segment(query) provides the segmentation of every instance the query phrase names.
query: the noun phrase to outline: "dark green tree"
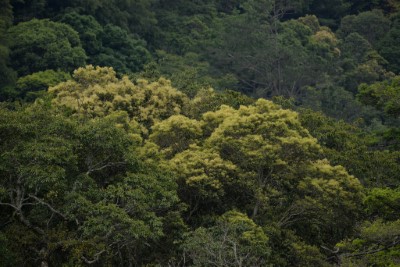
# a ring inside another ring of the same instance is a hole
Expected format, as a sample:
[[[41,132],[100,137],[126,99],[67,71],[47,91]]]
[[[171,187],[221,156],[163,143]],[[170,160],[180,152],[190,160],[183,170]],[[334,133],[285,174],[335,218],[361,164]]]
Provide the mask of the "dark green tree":
[[[151,54],[146,48],[146,44],[143,40],[136,38],[124,29],[114,25],[109,24],[105,26],[101,35],[102,47],[98,54],[91,56],[90,62],[96,65],[103,66],[112,66],[117,72],[124,73],[128,73],[137,72],[143,69],[143,66],[151,60]]]
[[[16,77],[15,73],[9,66],[10,63],[9,58],[9,53],[10,53],[8,45],[7,38],[6,40],[7,29],[12,25],[13,17],[12,7],[9,0],[2,0],[0,3],[0,88],[6,85],[11,84],[15,81]],[[0,95],[3,95],[3,92],[1,92]],[[4,97],[0,96],[0,99]]]
[[[391,18],[391,25],[390,29],[384,38],[382,39],[378,49],[379,52],[389,63],[387,68],[399,75],[400,72],[400,51],[399,47],[400,39],[400,13],[395,13]]]
[[[253,6],[249,4],[247,13],[233,15],[220,20],[220,32],[209,52],[208,58],[214,68],[225,73],[233,73],[239,81],[243,92],[251,93],[258,96],[267,97],[281,95],[298,98],[301,94],[304,86],[317,84],[325,80],[326,76],[334,65],[335,60],[339,53],[337,47],[338,41],[332,32],[327,28],[320,27],[314,16],[313,20],[317,23],[313,26],[304,20],[292,20],[282,23],[275,17],[268,14],[272,9],[262,11],[259,4]],[[262,15],[257,15],[257,9],[261,9]],[[265,9],[269,7],[266,3]]]
[[[350,15],[343,18],[340,25],[338,32],[339,36],[343,38],[347,36],[351,33],[357,33],[364,37],[366,40],[376,48],[381,40],[386,34],[390,27],[390,22],[388,18],[386,18],[381,10],[375,10],[371,11],[363,12],[357,15]]]
[[[58,69],[69,72],[76,68],[85,64],[87,58],[84,50],[82,49],[78,34],[72,28],[65,24],[61,23],[53,22],[47,19],[41,20],[34,19],[27,22],[22,22],[15,26],[9,28],[7,36],[10,44],[10,51],[11,66],[22,76],[49,69]]]
[[[81,15],[76,12],[70,12],[62,16],[59,21],[68,24],[78,33],[83,47],[89,57],[94,55],[99,53],[100,49],[102,48],[102,44],[101,35],[103,30],[102,26],[98,23],[94,17],[89,15]]]

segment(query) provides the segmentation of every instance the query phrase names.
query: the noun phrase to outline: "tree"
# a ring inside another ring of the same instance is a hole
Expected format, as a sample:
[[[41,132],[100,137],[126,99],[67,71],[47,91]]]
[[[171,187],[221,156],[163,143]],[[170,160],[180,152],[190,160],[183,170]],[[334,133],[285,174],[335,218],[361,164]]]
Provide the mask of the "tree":
[[[359,94],[358,96],[361,101],[367,105],[374,106],[382,110],[386,113],[391,116],[398,117],[400,114],[400,76],[397,76],[392,79],[381,82],[375,83],[368,86],[367,84],[362,84],[359,88]]]
[[[46,5],[48,2],[48,0],[14,0],[9,1],[11,2],[14,14],[15,20],[16,23],[23,22],[31,20],[35,18],[44,18],[46,15]]]
[[[187,236],[183,245],[185,254],[193,261],[193,266],[268,266],[268,259],[270,251],[268,244],[268,237],[264,232],[261,227],[257,225],[249,218],[244,214],[234,211],[229,211],[221,216],[218,220],[215,226],[208,228],[199,228]]]
[[[135,72],[142,70],[143,66],[151,60],[151,54],[146,48],[146,42],[137,36],[130,33],[127,30],[112,24],[108,24],[103,27],[99,23],[93,16],[87,15],[81,15],[74,11],[66,14],[61,17],[60,22],[68,24],[79,33],[79,36],[83,47],[89,56],[88,63],[95,65],[106,66],[112,67],[119,73],[125,74]]]
[[[150,37],[153,28],[157,22],[155,15],[151,8],[154,1],[142,0],[135,1],[129,0],[96,0],[83,2],[78,0],[67,0],[62,2],[54,0],[47,0],[49,9],[59,13],[72,10],[80,13],[81,14],[90,15],[96,18],[97,21],[102,25],[111,24],[116,25],[126,30],[128,30],[132,33],[136,33],[142,36],[149,35]]]
[[[352,124],[330,118],[320,112],[314,112],[310,110],[300,109],[300,119],[303,126],[309,130],[311,135],[317,138],[323,149],[325,154],[332,164],[336,164],[344,166],[349,173],[360,179],[363,185],[370,187],[387,187],[385,186],[395,187],[399,185],[399,170],[398,160],[400,155],[398,151],[379,150],[379,141],[373,133],[366,134],[363,129],[354,123]]]
[[[400,258],[398,253],[400,246],[399,236],[400,236],[400,220],[385,222],[378,219],[378,220],[371,222],[365,222],[360,228],[358,236],[359,237],[352,240],[340,242],[337,246],[339,249],[340,254],[337,255],[339,264],[346,266],[354,266],[355,264],[359,266],[369,266],[373,265],[378,266],[388,266],[397,264]]]
[[[342,58],[340,62],[340,65],[343,70],[343,73],[338,82],[347,90],[356,95],[358,86],[362,83],[371,83],[389,78],[394,74],[386,70],[387,61],[375,50],[367,40],[357,33],[350,33],[344,40],[341,46],[342,54]]]
[[[189,207],[185,214],[185,219],[192,225],[202,225],[208,223],[213,217],[223,213],[225,211],[235,208],[241,193],[248,192],[245,187],[247,185],[238,179],[238,168],[232,162],[225,160],[214,150],[200,147],[193,143],[189,148],[178,154],[168,162],[170,168],[176,176],[179,187],[179,193],[181,201],[188,203]]]
[[[170,79],[173,86],[190,97],[194,97],[199,90],[211,87],[217,90],[226,89],[234,89],[237,85],[237,80],[231,73],[223,76],[213,74],[210,64],[206,61],[201,59],[199,54],[190,52],[182,56],[171,54],[161,50],[156,51],[155,61],[151,62],[145,66],[143,71],[138,75],[133,75],[133,78],[137,76],[149,80],[158,80],[160,76]]]
[[[272,10],[268,9],[260,11],[262,15],[254,13],[259,7],[253,3],[256,7],[248,5],[249,12],[229,16],[219,20],[218,36],[212,45],[208,57],[215,68],[226,73],[233,73],[239,81],[243,92],[247,92],[257,96],[268,97],[279,95],[297,98],[302,95],[302,90],[305,86],[318,84],[331,70],[339,51],[337,48],[338,42],[333,33],[327,28],[310,26],[303,20],[292,20],[281,23],[276,16],[268,15]]]
[[[189,207],[186,218],[191,224],[199,225],[228,210],[235,209],[250,215],[253,220],[262,224],[275,223],[280,227],[294,230],[298,236],[312,244],[335,244],[330,233],[334,232],[336,241],[350,234],[354,223],[354,218],[358,216],[362,195],[360,181],[348,174],[342,166],[333,166],[326,160],[321,160],[322,154],[321,148],[317,143],[301,125],[296,113],[282,109],[268,101],[260,99],[255,104],[237,109],[222,105],[216,112],[206,112],[198,123],[182,117],[172,117],[168,120],[155,125],[150,140],[154,142],[160,153],[166,153],[166,160],[163,164],[172,171],[178,179],[180,197]],[[166,134],[167,129],[172,129],[171,124],[175,127],[175,133],[185,133],[176,138],[174,134]],[[307,227],[313,227],[318,230],[316,235],[312,235],[313,231]],[[198,130],[194,131],[196,125],[202,126],[202,133]],[[187,127],[183,122],[190,123],[191,127]],[[342,224],[336,223],[339,217]],[[163,136],[157,140],[152,137]],[[333,199],[337,203],[332,206]],[[172,123],[179,120],[180,124]]]
[[[363,11],[367,11],[375,9],[382,9],[386,14],[390,14],[395,12],[399,10],[399,4],[397,1],[393,0],[381,0],[369,1],[355,0],[351,0],[352,5],[351,9],[353,14],[356,14]]]
[[[152,133],[149,137],[150,140],[155,143],[161,148],[163,153],[167,158],[171,158],[178,153],[183,151],[189,148],[190,144],[195,143],[197,138],[201,137],[202,133],[201,125],[196,120],[192,120],[182,115],[172,115],[172,116],[162,121],[155,124],[152,128]]]
[[[396,76],[391,79],[386,80],[381,82],[377,82],[370,85],[365,84],[361,84],[359,88],[359,92],[358,97],[360,101],[367,105],[372,106],[382,111],[384,115],[385,125],[390,128],[383,129],[382,134],[382,145],[389,148],[396,149],[396,151],[399,146],[399,137],[398,133],[399,123],[400,108],[399,101],[400,103],[399,84],[400,80],[399,76]]]
[[[86,55],[84,50],[82,49],[78,34],[72,28],[65,24],[54,22],[47,19],[41,20],[34,19],[27,22],[22,22],[15,26],[11,27],[8,31],[8,35],[11,53],[10,52],[11,66],[22,76],[49,69],[59,69],[67,72],[71,71],[77,67],[84,65],[86,60]]]
[[[9,111],[3,106],[1,110],[1,150],[2,150],[0,170],[2,178],[0,187],[1,195],[0,200],[4,216],[2,222],[10,221],[9,226],[2,230],[10,241],[14,252],[22,263],[24,258],[39,264],[48,260],[49,245],[44,242],[46,236],[52,240],[48,227],[53,226],[57,222],[62,224],[66,218],[58,209],[61,199],[53,197],[62,192],[70,181],[70,174],[75,171],[76,157],[73,152],[75,143],[67,137],[72,133],[72,126],[69,122],[53,117],[44,110],[36,108],[14,111]],[[27,243],[29,250],[22,249],[23,243]],[[31,251],[36,251],[35,255],[29,255]]]
[[[206,89],[202,89],[198,91],[194,98],[192,98],[190,103],[187,108],[188,109],[185,113],[194,118],[199,119],[202,117],[203,113],[210,111],[217,111],[222,105],[226,105],[232,107],[236,109],[243,105],[249,105],[254,103],[255,99],[247,96],[239,92],[231,90],[220,91],[216,91],[211,88]]]
[[[80,68],[76,70],[72,76],[72,80],[65,82],[53,87],[49,90],[54,96],[53,103],[58,106],[66,108],[78,115],[83,115],[88,118],[103,117],[119,110],[127,112],[130,118],[136,120],[144,126],[143,131],[147,132],[156,121],[163,120],[182,111],[188,100],[187,96],[172,87],[169,81],[161,78],[159,81],[150,83],[145,80],[138,80],[136,85],[125,76],[121,79],[118,79],[114,70],[108,67],[94,67],[90,65],[85,68]]]
[[[103,66],[111,66],[117,71],[124,74],[141,71],[143,66],[151,60],[151,53],[145,48],[146,44],[143,40],[136,38],[125,30],[117,26],[107,24],[103,29],[103,31],[100,36],[102,43],[102,48],[97,55],[94,55],[90,60],[93,64]]]
[[[12,7],[9,0],[2,0],[0,3],[0,38],[1,42],[0,47],[0,87],[8,85],[13,84],[16,78],[16,74],[9,66],[9,54],[10,52],[8,47],[8,43],[6,40],[6,34],[8,29],[12,24],[13,18]],[[2,91],[0,94],[0,99],[4,98]]]
[[[54,86],[71,78],[69,74],[61,71],[47,70],[45,71],[37,72],[27,76],[21,77],[17,80],[15,89],[18,97],[24,98],[29,101],[31,101],[45,92],[46,92],[49,87]]]
[[[89,57],[89,61],[92,58],[90,57],[99,53],[101,48],[102,48],[102,44],[101,35],[103,31],[103,27],[99,24],[93,16],[85,15],[81,15],[76,12],[70,12],[65,14],[60,18],[59,22],[61,22],[70,25],[79,35],[80,40],[85,51]]]
[[[349,13],[349,9],[352,4],[345,0],[336,0],[332,1],[326,0],[313,0],[311,1],[304,1],[305,10],[304,14],[313,14],[317,16],[322,24],[332,27],[337,27],[340,20],[343,16]]]
[[[397,220],[397,216],[396,212],[400,207],[400,187],[395,188],[382,187],[384,188],[373,188],[369,191],[364,200],[364,208],[368,218],[379,218],[384,221],[393,221]]]
[[[388,69],[398,74],[400,73],[400,66],[399,57],[400,59],[399,50],[399,46],[398,46],[400,38],[400,13],[395,13],[391,18],[391,25],[390,29],[382,40],[379,46],[378,50],[381,55],[389,62]]]
[[[372,11],[363,12],[357,15],[350,15],[343,18],[339,27],[338,32],[339,36],[343,38],[347,36],[351,33],[357,33],[364,37],[375,49],[379,43],[386,34],[390,27],[390,21],[386,18],[381,10],[376,9]]]
[[[149,251],[156,251],[155,245],[164,234],[164,230],[179,223],[170,221],[169,217],[180,219],[176,214],[179,209],[177,205],[176,184],[166,175],[153,166],[142,164],[134,156],[138,143],[126,129],[117,126],[121,116],[110,116],[99,119],[79,121],[55,113],[48,104],[38,101],[33,106],[9,110],[4,107],[0,110],[1,145],[2,150],[0,168],[2,179],[0,183],[0,197],[2,233],[8,240],[8,249],[16,255],[16,265],[26,262],[44,265],[65,264],[74,265],[91,264],[142,265],[156,260]],[[164,256],[168,257],[169,249],[164,249]]]

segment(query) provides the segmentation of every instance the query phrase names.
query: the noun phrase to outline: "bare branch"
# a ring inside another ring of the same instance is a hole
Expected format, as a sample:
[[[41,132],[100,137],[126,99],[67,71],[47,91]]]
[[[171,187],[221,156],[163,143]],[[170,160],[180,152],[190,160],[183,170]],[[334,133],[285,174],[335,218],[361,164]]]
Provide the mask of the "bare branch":
[[[90,168],[86,173],[88,175],[95,171],[99,171],[109,167],[117,166],[121,165],[125,165],[127,163],[123,162],[111,162],[109,163],[108,163],[104,165],[103,166]],[[99,164],[95,165],[96,166]]]
[[[107,251],[105,250],[103,250],[95,254],[93,259],[91,260],[88,259],[84,256],[81,257],[81,258],[85,263],[90,265],[95,263],[99,261],[101,255]]]
[[[339,252],[340,248],[336,248],[336,250],[329,249],[329,248],[322,245],[321,244],[321,248],[323,248],[325,250],[329,251],[330,253],[337,254]]]
[[[29,197],[32,198],[41,204],[47,207],[54,213],[58,215],[64,219],[64,220],[68,220],[66,216],[57,210],[53,208],[50,204],[46,202],[41,199],[40,199],[33,195],[29,194]]]
[[[19,210],[16,206],[9,203],[6,203],[0,202],[0,205],[4,206],[8,206],[11,207],[16,210]]]

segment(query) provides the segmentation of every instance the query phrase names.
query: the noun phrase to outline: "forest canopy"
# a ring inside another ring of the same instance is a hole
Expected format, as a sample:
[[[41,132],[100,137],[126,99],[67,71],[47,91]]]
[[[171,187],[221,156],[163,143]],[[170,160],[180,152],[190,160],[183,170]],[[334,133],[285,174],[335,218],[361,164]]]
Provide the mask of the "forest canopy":
[[[346,0],[325,1],[307,0],[250,0],[106,1],[0,0],[0,266],[343,266],[398,266],[400,259],[400,4],[393,0],[368,1]]]

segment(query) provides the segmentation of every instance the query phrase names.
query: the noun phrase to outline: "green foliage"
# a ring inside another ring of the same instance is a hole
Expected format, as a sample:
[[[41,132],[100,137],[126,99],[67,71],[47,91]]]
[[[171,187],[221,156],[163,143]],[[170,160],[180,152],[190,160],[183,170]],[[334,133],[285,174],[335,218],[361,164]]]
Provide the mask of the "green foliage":
[[[216,16],[216,8],[215,6],[217,1],[213,0],[187,1],[183,0],[178,0],[173,2],[163,1],[158,1],[155,6],[155,8],[159,29],[157,32],[157,37],[153,42],[158,48],[174,54],[183,55],[189,52],[200,52],[201,50],[202,44],[207,43],[212,36],[212,28],[213,20]]]
[[[398,12],[392,16],[391,21],[391,26],[389,31],[386,35],[382,40],[379,47],[379,51],[382,56],[389,62],[388,68],[397,74],[400,74],[400,64],[399,57],[400,59],[399,51],[400,29],[400,16]]]
[[[279,266],[398,266],[399,258],[400,134],[398,84],[398,48],[399,4],[394,0],[288,0],[284,1],[266,0],[175,0],[89,0],[0,0],[0,101],[16,100],[27,104],[1,102],[0,108],[0,265],[11,266]],[[283,107],[264,99],[252,99],[248,95],[272,98]]]
[[[11,27],[8,31],[8,35],[11,53],[10,54],[11,64],[21,77],[32,73],[49,69],[60,69],[67,72],[71,71],[76,68],[85,64],[86,56],[85,51],[82,49],[78,34],[70,27],[64,24],[53,22],[47,19],[43,20],[34,19],[28,22],[22,22],[15,26]]]
[[[102,25],[113,24],[132,32],[144,35],[151,32],[152,27],[157,23],[154,13],[150,8],[154,1],[141,0],[137,1],[125,0],[99,0],[87,1],[71,0],[61,1],[47,0],[48,9],[60,13],[67,13],[71,11],[75,11],[79,13],[92,16]]]
[[[364,11],[376,9],[381,9],[386,13],[393,13],[399,10],[399,3],[395,0],[378,0],[368,1],[356,0],[352,0],[352,11],[353,13],[357,13],[361,11]]]
[[[81,15],[76,12],[69,12],[61,17],[60,22],[70,25],[79,35],[80,40],[85,51],[89,57],[93,55],[98,54],[102,46],[101,39],[101,34],[103,30],[102,26],[98,23],[94,17],[86,15]]]
[[[9,243],[6,237],[3,233],[0,233],[0,262],[1,266],[7,267],[10,266],[15,266],[17,260],[14,254],[10,251],[9,247]]]
[[[395,266],[399,259],[399,248],[400,222],[399,220],[388,222],[384,222],[380,220],[378,220],[371,222],[366,222],[360,227],[359,238],[339,243],[337,246],[345,252],[341,256],[344,266],[352,266],[356,265],[361,266]]]
[[[293,97],[298,97],[301,93],[303,87],[320,82],[319,78],[324,78],[325,73],[329,71],[333,61],[338,53],[336,36],[327,28],[311,28],[302,20],[291,20],[283,23],[278,21],[273,17],[263,19],[253,16],[249,13],[237,14],[220,19],[218,31],[221,32],[213,43],[212,56],[209,56],[210,60],[216,68],[225,72],[235,74],[240,83],[245,89],[242,89],[263,97],[281,95]]]
[[[146,48],[146,42],[131,34],[126,30],[120,27],[110,24],[103,27],[99,24],[93,16],[81,15],[76,12],[71,12],[64,15],[60,20],[61,22],[69,24],[72,28],[78,32],[83,47],[89,56],[88,61],[90,64],[113,67],[118,73],[127,73],[136,72],[142,70],[143,66],[151,60],[151,56],[149,52]]]
[[[0,42],[1,40],[0,49],[0,88],[6,85],[12,84],[16,80],[16,75],[14,71],[8,66],[9,62],[9,54],[10,52],[8,47],[8,43],[6,40],[6,33],[8,28],[12,25],[13,15],[12,11],[12,7],[9,0],[2,0],[0,3]],[[4,94],[2,91],[0,94],[0,99],[2,99]]]
[[[333,236],[337,237],[336,242],[343,238],[352,234],[356,219],[360,216],[361,201],[363,197],[362,186],[357,178],[349,175],[343,166],[331,166],[327,160],[316,161],[310,168],[308,174],[316,178],[307,178],[300,182],[298,189],[307,195],[304,200],[299,201],[302,206],[308,207],[311,211],[309,221],[300,224],[299,230],[311,235],[305,238],[313,245],[321,239],[325,244],[334,245],[335,243],[331,241],[332,236],[323,234],[329,232],[334,233]],[[311,221],[318,215],[318,222],[313,226]],[[325,178],[317,178],[322,175]]]
[[[243,105],[247,105],[254,104],[255,100],[241,93],[234,91],[230,90],[226,90],[222,92],[217,92],[211,88],[199,90],[188,106],[188,109],[186,113],[198,119],[201,118],[202,114],[208,111],[215,111],[219,109],[222,105],[226,105],[232,107],[236,109]]]
[[[208,228],[199,228],[186,238],[184,245],[184,251],[193,262],[193,266],[268,266],[268,258],[270,251],[268,245],[268,237],[264,232],[261,227],[255,224],[252,220],[242,213],[234,211],[229,211],[221,216],[218,220],[215,226]]]
[[[11,2],[13,9],[14,16],[17,23],[30,20],[37,18],[42,18],[44,17],[47,10],[46,9],[46,3],[50,1],[46,0],[12,0],[9,2]]]
[[[8,249],[23,259],[35,263],[57,264],[68,261],[74,265],[100,261],[106,264],[144,264],[154,259],[141,257],[156,248],[154,247],[171,223],[164,223],[164,217],[176,212],[178,199],[176,193],[176,186],[173,180],[153,166],[142,165],[136,159],[133,152],[137,143],[125,129],[116,126],[118,118],[111,116],[102,119],[86,120],[82,123],[64,117],[38,102],[30,107],[14,110],[1,109],[1,160],[0,169],[3,179],[0,185],[0,204],[2,208],[2,232],[12,246]],[[34,251],[33,260],[24,247],[28,247]],[[116,259],[112,257],[117,252],[123,259]]]
[[[358,96],[361,101],[367,105],[375,106],[383,111],[390,116],[397,117],[400,115],[400,77],[397,76],[392,79],[382,82],[372,84],[368,86],[367,84],[362,84],[359,88],[359,94]]]
[[[390,21],[386,18],[381,10],[376,9],[372,11],[363,12],[357,15],[353,15],[347,16],[342,19],[341,24],[338,31],[339,36],[343,38],[347,36],[351,33],[357,33],[364,37],[369,43],[376,47],[380,41],[386,34],[390,27]]]
[[[150,53],[145,47],[146,43],[142,40],[134,37],[125,30],[117,26],[109,24],[105,26],[101,35],[102,44],[103,48],[99,52],[99,53],[91,58],[91,63],[102,66],[110,66],[120,73],[125,73],[136,72],[142,70],[143,66],[150,61],[151,57]]]
[[[18,79],[16,83],[16,90],[19,97],[24,98],[29,101],[31,101],[45,92],[49,87],[54,86],[71,78],[69,74],[62,71],[47,70],[45,71],[37,72],[30,75],[25,76]]]
[[[384,67],[388,62],[378,54],[376,50],[375,51],[367,40],[357,33],[351,33],[345,38],[341,47],[343,54],[343,59],[340,63],[343,70],[343,74],[339,81],[346,89],[356,95],[358,86],[362,83],[371,83],[390,78],[393,74],[393,73],[386,71]]]
[[[157,80],[161,75],[171,80],[173,86],[190,97],[194,97],[199,90],[210,87],[217,89],[235,88],[237,81],[233,75],[226,75],[221,77],[217,77],[212,74],[211,68],[209,63],[205,61],[201,61],[199,54],[193,53],[188,53],[183,56],[173,55],[159,49],[156,53],[156,61],[149,63],[139,75],[139,77],[150,80]]]
[[[200,147],[192,144],[188,149],[176,155],[169,163],[169,168],[175,173],[180,190],[181,200],[191,205],[188,211],[186,219],[191,220],[194,216],[197,224],[201,224],[202,219],[207,222],[209,217],[235,207],[236,205],[234,198],[233,192],[238,191],[238,185],[246,185],[241,181],[237,180],[238,176],[238,168],[232,162],[225,160],[214,150]],[[204,218],[199,218],[199,214],[204,215]]]
[[[396,220],[397,216],[396,212],[400,207],[400,192],[399,188],[395,189],[383,188],[373,188],[367,195],[364,201],[364,205],[367,213],[369,217],[373,218],[374,217],[378,217],[385,221],[389,221]]]
[[[326,116],[347,121],[347,122],[352,123],[363,120],[366,125],[369,125],[373,119],[380,120],[378,111],[371,107],[367,107],[360,103],[352,93],[340,87],[332,87],[328,85],[314,88],[316,87],[308,87],[304,89],[304,94],[301,99],[301,107],[305,108],[309,108],[315,111],[323,112]]]
[[[309,130],[312,135],[317,138],[323,149],[325,154],[332,163],[345,166],[347,170],[361,180],[364,185],[373,186],[383,186],[387,185],[394,186],[398,186],[400,168],[398,164],[399,152],[383,151],[377,150],[374,146],[377,140],[375,136],[366,133],[356,125],[349,124],[342,121],[337,121],[324,115],[323,113],[314,112],[310,110],[300,110],[300,119],[303,126]]]
[[[303,1],[306,8],[306,14],[315,14],[323,25],[331,26],[333,27],[337,26],[340,19],[342,17],[348,13],[351,6],[351,2],[343,0],[335,0],[331,1],[327,0],[313,0],[309,1]]]

